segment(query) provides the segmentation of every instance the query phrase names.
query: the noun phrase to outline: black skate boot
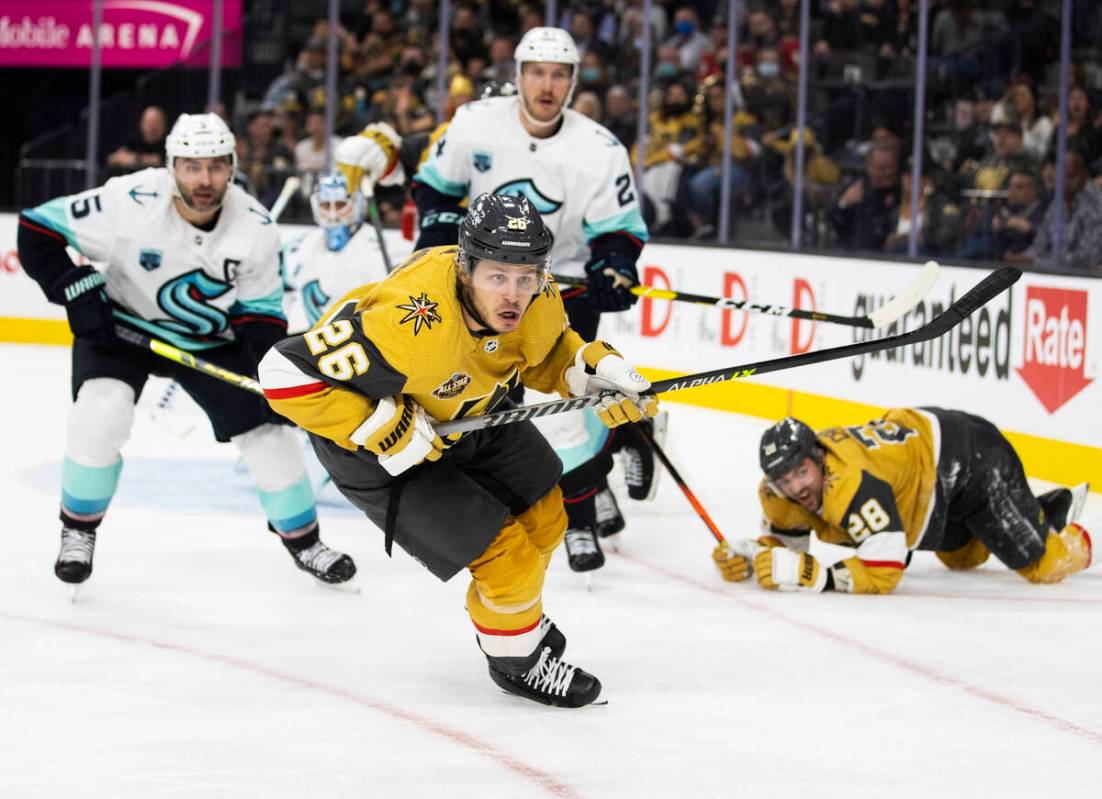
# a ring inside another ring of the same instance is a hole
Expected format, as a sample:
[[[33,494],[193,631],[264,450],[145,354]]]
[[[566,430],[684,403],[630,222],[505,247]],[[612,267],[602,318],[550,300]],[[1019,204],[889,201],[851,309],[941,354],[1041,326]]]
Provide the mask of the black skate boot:
[[[625,527],[625,522],[613,492],[606,486],[595,495],[596,515],[596,529],[599,537],[604,538],[621,532]]]
[[[63,527],[61,534],[61,545],[60,552],[54,567],[55,575],[64,582],[72,584],[82,584],[90,575],[92,571],[96,532],[79,530]]]
[[[1058,531],[1062,530],[1067,524],[1077,521],[1084,505],[1089,491],[1089,483],[1082,483],[1070,489],[1066,488],[1054,489],[1037,497],[1038,502],[1044,511],[1046,520],[1051,527]]]
[[[632,429],[619,452],[629,495],[632,499],[640,501],[653,499],[657,486],[655,467],[655,457],[652,448],[641,432]],[[661,412],[653,419],[640,422],[641,425],[649,425],[653,438],[661,445],[665,439],[667,416],[665,412]]]
[[[601,683],[595,676],[561,660],[561,656],[555,655],[545,636],[544,644],[540,647],[537,654],[527,658],[498,658],[488,656],[490,678],[503,690],[546,705],[576,708],[592,703],[600,696]]]
[[[572,528],[566,531],[564,538],[570,568],[577,572],[584,572],[597,569],[604,565],[605,559],[598,542],[597,536],[593,528]]]
[[[321,581],[330,584],[338,584],[348,582],[356,573],[356,566],[351,557],[329,547],[322,542],[318,533],[314,531],[296,539],[280,539],[293,558],[297,566]]]

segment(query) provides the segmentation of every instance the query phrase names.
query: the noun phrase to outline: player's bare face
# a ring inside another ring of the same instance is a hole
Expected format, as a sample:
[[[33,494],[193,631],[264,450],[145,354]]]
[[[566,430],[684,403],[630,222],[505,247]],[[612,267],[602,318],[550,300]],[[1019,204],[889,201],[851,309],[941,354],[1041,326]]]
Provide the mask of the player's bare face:
[[[554,120],[561,112],[566,102],[572,83],[572,65],[547,62],[524,63],[519,79],[520,94],[528,114],[537,121],[548,123]]]
[[[232,176],[232,165],[228,156],[211,158],[179,158],[175,160],[174,175],[183,205],[194,214],[205,215],[213,214],[222,204]]]
[[[478,261],[470,278],[470,301],[484,322],[497,333],[511,332],[518,326],[532,299],[543,287],[542,270],[535,266],[488,261]]]
[[[791,470],[774,481],[778,488],[790,499],[798,503],[809,512],[816,513],[822,504],[823,475],[823,469],[816,461],[809,457],[805,457],[803,461]]]

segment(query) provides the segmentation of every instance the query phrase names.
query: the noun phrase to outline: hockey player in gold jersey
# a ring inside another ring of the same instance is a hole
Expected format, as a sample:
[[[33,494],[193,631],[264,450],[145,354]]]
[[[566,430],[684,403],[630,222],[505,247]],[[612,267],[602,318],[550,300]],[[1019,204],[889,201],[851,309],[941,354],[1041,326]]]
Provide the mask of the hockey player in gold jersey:
[[[386,550],[395,542],[445,582],[465,567],[471,575],[466,604],[493,680],[505,690],[547,704],[576,707],[595,701],[602,689],[597,678],[561,660],[566,639],[542,612],[542,587],[545,570],[567,527],[559,481],[562,465],[552,448],[530,422],[490,427],[442,440],[432,422],[492,412],[515,384],[567,396],[611,389],[597,410],[599,418],[609,427],[655,415],[658,401],[644,393],[651,385],[605,342],[586,343],[568,326],[561,298],[549,279],[550,233],[527,198],[485,194],[475,200],[461,223],[459,245],[419,250],[381,282],[357,288],[336,303],[309,332],[277,343],[260,364],[260,379],[271,407],[308,431],[319,459],[343,494],[385,532]]]
[[[765,476],[758,490],[767,534],[757,539],[720,544],[712,556],[725,580],[740,582],[753,574],[760,585],[768,589],[889,593],[898,585],[913,550],[932,550],[949,569],[974,569],[992,555],[1033,583],[1053,583],[1090,565],[1092,542],[1086,528],[1076,522],[1088,487],[1058,489],[1037,498],[1030,492],[1021,463],[1008,440],[988,421],[965,412],[935,408],[899,408],[863,425],[830,428],[817,433],[789,416],[763,433],[759,455]]]

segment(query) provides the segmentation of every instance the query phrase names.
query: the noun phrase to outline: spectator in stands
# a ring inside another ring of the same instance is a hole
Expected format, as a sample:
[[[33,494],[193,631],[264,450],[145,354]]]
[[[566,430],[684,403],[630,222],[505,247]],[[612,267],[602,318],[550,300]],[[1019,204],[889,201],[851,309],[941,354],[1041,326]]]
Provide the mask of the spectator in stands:
[[[992,113],[994,118],[1017,120],[1022,130],[1024,152],[1036,163],[1041,162],[1046,155],[1055,126],[1051,117],[1039,112],[1033,89],[1027,79],[1022,78],[1015,81],[1009,88],[1005,97],[996,106]]]
[[[930,43],[930,63],[931,71],[940,87],[954,93],[1002,73],[998,58],[1001,48],[991,46],[991,42],[1005,39],[1007,32],[1005,16],[999,11],[976,10],[974,0],[948,0],[947,6],[936,14],[931,30]]]
[[[1074,86],[1068,91],[1067,106],[1068,111],[1067,142],[1069,147],[1075,147],[1086,158],[1088,166],[1095,167],[1095,163],[1102,155],[1102,132],[1095,125],[1095,112],[1088,91],[1081,86]],[[1049,146],[1048,155],[1054,162],[1057,146],[1057,137],[1051,137]]]
[[[605,63],[596,51],[591,50],[582,57],[579,72],[578,88],[595,92],[599,98],[604,95],[609,82],[609,76]]]
[[[293,153],[295,170],[301,173],[314,173],[323,171],[327,168],[326,157],[327,144],[326,139],[326,119],[325,110],[321,108],[314,108],[307,113],[304,126],[307,137],[296,143]],[[329,148],[330,152],[334,151],[340,140],[336,135],[329,138]]]
[[[663,90],[671,84],[682,79],[684,75],[681,65],[679,50],[674,44],[663,44],[657,49],[655,66],[652,78],[652,85]]]
[[[916,222],[918,228],[917,255],[926,258],[953,255],[959,247],[962,228],[962,217],[959,205],[940,187],[935,179],[933,164],[923,161]],[[906,167],[901,174],[900,202],[892,217],[891,230],[884,244],[884,251],[893,254],[908,254],[911,229],[912,159],[908,158]]]
[[[630,152],[635,142],[637,126],[637,111],[632,103],[630,94],[624,86],[619,83],[610,87],[606,95],[606,114],[604,124]]]
[[[156,106],[149,106],[142,111],[137,132],[126,138],[120,147],[107,156],[106,161],[110,174],[116,175],[151,167],[163,166],[164,160],[165,140],[167,129],[164,111]]]
[[[643,0],[631,0],[630,7],[626,8],[622,13],[618,42],[619,63],[622,68],[627,64],[637,63],[638,52],[641,48],[644,11]],[[652,3],[649,18],[649,30],[652,47],[666,40],[668,32],[668,20],[665,9],[658,3]]]
[[[762,48],[757,51],[754,71],[743,80],[746,109],[755,116],[763,131],[777,131],[793,122],[793,105],[790,86],[781,69],[779,51],[774,48]]]
[[[1047,206],[1039,173],[1020,165],[1011,172],[1007,198],[999,204],[990,204],[979,226],[966,240],[958,253],[959,258],[978,260],[1012,260],[1031,245],[1042,222]]]
[[[790,237],[792,215],[794,208],[796,163],[796,147],[798,140],[798,129],[791,125],[787,136],[781,137],[775,132],[766,133],[761,142],[765,148],[765,155],[775,160],[779,158],[780,170],[766,172],[769,183],[765,187],[769,200],[770,214],[775,229],[781,237]],[[804,192],[803,211],[828,214],[833,207],[837,186],[841,177],[841,170],[823,151],[822,147],[811,129],[804,128],[805,153],[803,186]]]
[[[484,83],[495,82],[499,84],[515,81],[516,66],[513,56],[515,44],[511,38],[499,34],[492,39],[489,49],[489,63],[486,69],[480,77]]]
[[[815,56],[824,57],[835,51],[850,54],[861,52],[872,55],[878,52],[882,44],[890,41],[894,34],[895,7],[884,0],[831,0],[820,5],[820,23],[822,34],[814,46]]]
[[[684,82],[672,82],[664,91],[660,108],[649,115],[649,128],[645,153],[639,154],[637,145],[632,152],[633,160],[637,162],[641,156],[644,168],[641,190],[654,208],[655,214],[653,229],[658,230],[671,225],[676,226],[686,221],[675,214],[674,202],[679,192],[684,167],[703,151],[702,126],[700,117],[692,111],[692,92]],[[673,232],[672,226],[666,232]]]
[[[1025,152],[1021,125],[1014,119],[1005,117],[992,123],[992,145],[990,154],[979,163],[967,162],[962,166],[962,172],[968,187],[981,192],[991,192],[1005,189],[1012,169],[1023,164],[1029,168],[1036,168],[1036,165]]]
[[[674,35],[665,43],[677,48],[679,56],[680,66],[683,71],[690,74],[695,74],[705,53],[712,52],[712,43],[709,37],[700,31],[700,23],[695,9],[691,6],[681,6],[676,11],[674,17]]]
[[[290,175],[293,164],[293,156],[277,138],[274,123],[274,113],[261,109],[249,115],[245,136],[237,139],[239,169],[247,176],[258,199],[266,206],[270,207],[278,195],[286,178]]]
[[[976,92],[956,100],[954,108],[954,126],[956,131],[953,135],[953,150],[952,171],[962,174],[966,173],[965,164],[970,161],[977,163],[987,156],[991,148],[991,124],[997,97],[992,90]]]
[[[700,161],[702,167],[688,181],[689,218],[695,238],[709,238],[715,236],[722,183],[725,98],[725,82],[717,77],[707,80],[704,86],[703,129],[703,150]],[[754,157],[762,150],[760,144],[743,133],[756,124],[755,118],[743,109],[735,108],[732,117],[732,134],[730,144],[730,189],[732,214],[737,218],[739,210],[750,202],[751,181]]]
[[[753,55],[762,48],[778,48],[780,37],[775,20],[768,11],[758,8],[750,11],[746,18],[746,31],[742,39],[748,50]]]
[[[1049,64],[1058,62],[1060,37],[1058,20],[1045,11],[1035,0],[1016,0],[1007,4],[1006,16],[1009,32],[1007,43],[1007,50],[1010,57],[1009,70],[1012,74],[1025,74],[1031,77],[1035,86],[1046,78],[1045,72]],[[1090,45],[1097,46],[1097,40]],[[1044,158],[1042,153],[1038,158]]]
[[[308,41],[296,60],[296,66],[291,72],[283,74],[271,84],[262,101],[261,106],[264,110],[273,111],[283,107],[289,102],[294,102],[300,109],[309,106],[309,97],[314,89],[324,86],[327,48],[327,42],[321,38],[313,38]]]
[[[829,214],[829,218],[838,238],[839,245],[845,249],[877,251],[882,248],[891,230],[896,210],[900,203],[899,153],[893,146],[883,143],[876,143],[870,147],[866,158],[864,174],[845,188]]]
[[[612,55],[611,51],[607,43],[598,38],[595,30],[593,18],[589,12],[580,8],[575,10],[571,17],[570,32],[574,40],[580,56],[584,56],[590,53],[595,53],[601,58],[602,62],[607,62]]]
[[[1102,190],[1092,181],[1085,155],[1077,147],[1069,147],[1066,154],[1063,212],[1062,245],[1059,261],[1066,269],[1102,272]],[[1059,198],[1050,203],[1032,246],[1017,254],[1009,254],[1006,260],[1014,262],[1047,264],[1054,259],[1054,212]]]
[[[472,57],[487,59],[488,52],[483,42],[482,33],[477,17],[472,7],[468,5],[459,5],[455,10],[449,32],[449,43],[452,50],[460,64],[464,64]]]
[[[603,108],[599,97],[595,92],[587,90],[582,90],[576,96],[572,104],[572,109],[588,117],[596,122],[601,123],[603,115]]]

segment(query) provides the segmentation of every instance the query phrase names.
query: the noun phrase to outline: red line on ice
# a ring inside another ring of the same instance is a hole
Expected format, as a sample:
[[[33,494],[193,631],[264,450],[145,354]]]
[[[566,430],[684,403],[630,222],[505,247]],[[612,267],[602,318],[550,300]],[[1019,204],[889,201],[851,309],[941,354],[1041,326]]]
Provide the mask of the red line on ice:
[[[4,612],[0,611],[0,617],[49,626],[183,654],[265,676],[301,687],[319,691],[366,707],[393,718],[406,722],[475,752],[540,786],[549,794],[556,797],[580,797],[574,789],[533,766],[529,765],[477,738],[429,718],[342,688],[325,684],[303,676],[279,671],[235,657],[207,652],[188,646],[64,622]]]
[[[618,556],[649,570],[698,589],[725,597],[790,625],[857,650],[869,656],[925,678],[932,682],[956,688],[976,698],[1044,722],[1062,731],[1070,733],[1102,747],[1102,733],[1082,726],[943,673],[931,668],[884,651],[858,640],[836,632],[825,630],[726,590],[722,587],[705,583],[637,557],[625,553],[621,550]]]

